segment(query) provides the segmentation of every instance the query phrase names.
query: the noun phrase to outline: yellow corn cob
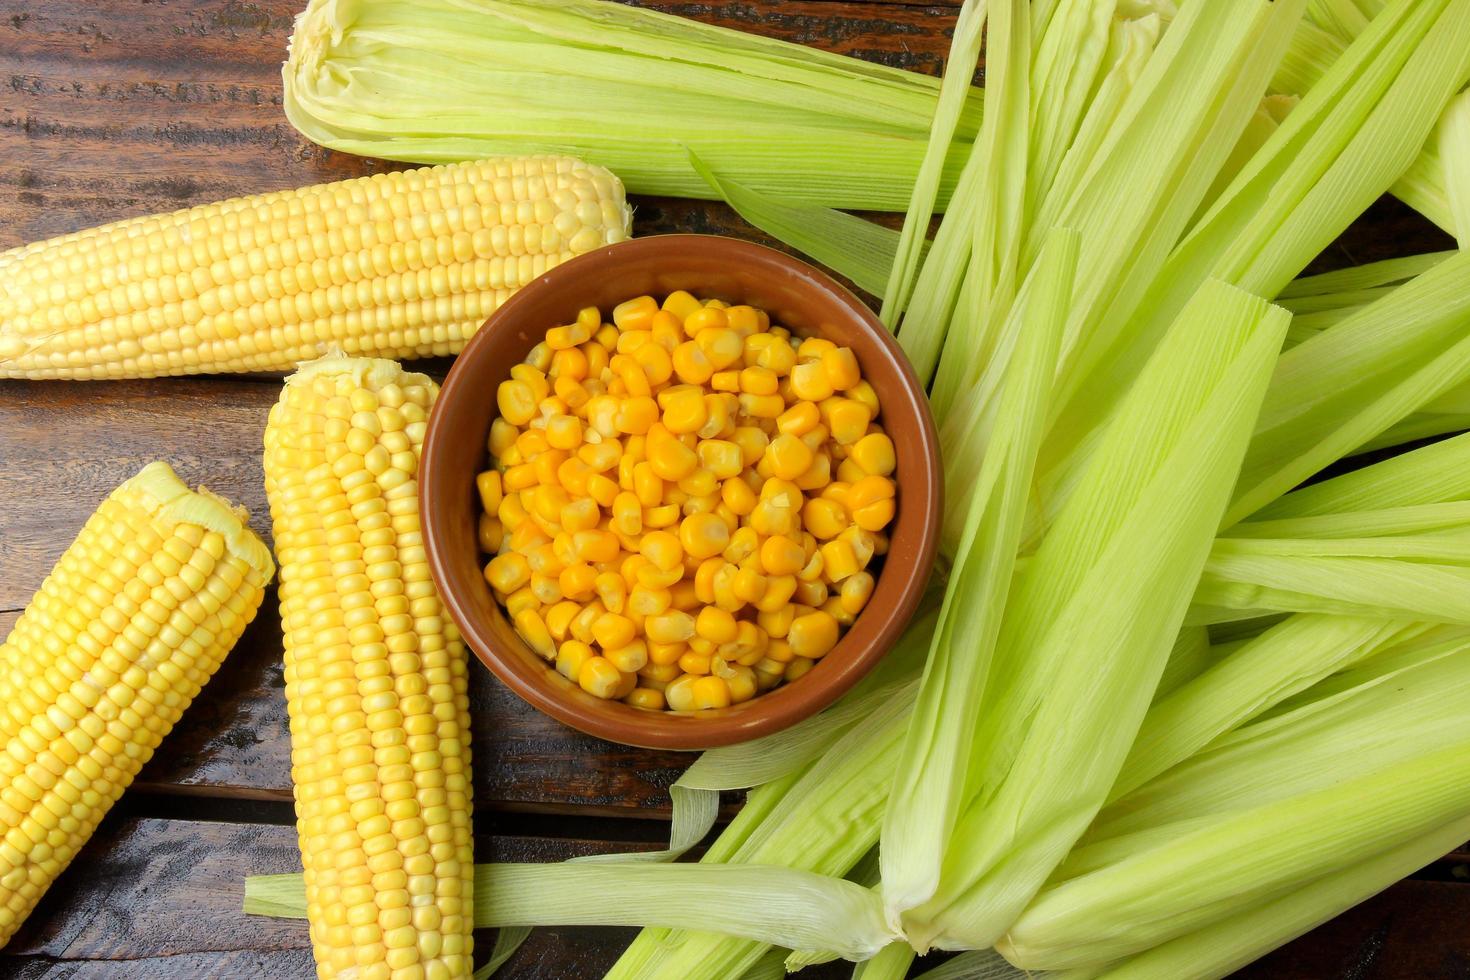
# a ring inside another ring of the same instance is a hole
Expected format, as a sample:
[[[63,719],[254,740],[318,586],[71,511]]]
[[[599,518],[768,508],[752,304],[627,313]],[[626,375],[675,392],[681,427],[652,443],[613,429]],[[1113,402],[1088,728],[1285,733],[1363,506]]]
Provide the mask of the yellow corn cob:
[[[204,491],[190,491],[164,462],[155,462],[115,490],[88,521],[0,646],[0,841],[0,947],[8,941],[52,881],[64,869],[218,666],[256,613],[274,568],[265,544],[243,524],[248,515]]]
[[[432,586],[420,529],[416,473],[426,417],[438,387],[423,375],[405,373],[392,361],[331,356],[303,366],[287,383],[265,430],[265,474],[281,571],[280,596],[286,651],[286,689],[292,741],[292,770],[312,941],[320,978],[451,980],[470,976],[473,872],[469,770],[469,727],[466,650]]]
[[[206,373],[284,370],[331,351],[407,358],[455,353],[512,291],[576,254],[627,238],[630,214],[620,181],[606,170],[572,158],[548,156],[498,159],[392,173],[243,198],[103,226],[0,253],[0,378],[113,379]]]

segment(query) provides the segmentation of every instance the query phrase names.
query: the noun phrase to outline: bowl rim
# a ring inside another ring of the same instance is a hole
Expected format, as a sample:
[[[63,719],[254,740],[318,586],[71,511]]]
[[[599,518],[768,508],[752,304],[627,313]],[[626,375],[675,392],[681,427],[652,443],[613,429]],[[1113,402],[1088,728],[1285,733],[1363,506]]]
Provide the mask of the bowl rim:
[[[885,419],[899,413],[912,419],[912,439],[906,431],[900,452],[914,453],[921,460],[919,486],[900,482],[900,507],[920,508],[922,516],[913,545],[916,569],[932,568],[938,548],[943,486],[937,433],[921,383],[896,341],[862,300],[825,272],[808,263],[765,245],[726,236],[695,234],[648,235],[605,246],[561,263],[511,295],[477,330],[451,365],[427,423],[419,475],[419,498],[424,540],[431,575],[443,604],[475,656],[511,690],[540,711],[584,733],[623,744],[654,749],[699,750],[737,743],[774,733],[824,709],[850,689],[888,653],[915,613],[926,589],[928,575],[912,574],[903,581],[894,606],[882,620],[863,624],[873,632],[863,645],[835,659],[842,642],[805,677],[727,709],[697,713],[649,712],[625,706],[627,714],[612,718],[584,710],[545,676],[539,678],[522,669],[526,658],[500,652],[487,624],[463,594],[463,576],[452,567],[439,516],[441,457],[461,449],[443,424],[442,407],[466,389],[484,384],[478,351],[490,345],[492,336],[514,321],[523,307],[533,307],[540,290],[573,289],[582,276],[594,277],[650,251],[710,249],[796,277],[800,289],[824,292],[882,352],[898,384],[887,378],[880,394]],[[535,666],[549,673],[554,669],[537,657]],[[893,573],[887,566],[878,579]]]

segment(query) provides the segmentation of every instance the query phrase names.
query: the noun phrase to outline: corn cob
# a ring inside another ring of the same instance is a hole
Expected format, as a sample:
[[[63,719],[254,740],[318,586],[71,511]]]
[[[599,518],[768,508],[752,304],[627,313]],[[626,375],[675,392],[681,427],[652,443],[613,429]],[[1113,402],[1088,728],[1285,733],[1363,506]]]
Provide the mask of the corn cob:
[[[288,380],[265,430],[265,473],[281,572],[280,598],[286,649],[286,688],[292,743],[292,772],[312,940],[320,978],[445,980],[470,976],[473,872],[469,772],[467,666],[464,646],[433,590],[420,531],[416,474],[425,420],[438,386],[390,361],[330,356],[304,366]]]
[[[570,158],[545,156],[501,159],[391,173],[232,200],[111,224],[0,253],[0,378],[112,379],[223,372],[282,371],[336,348],[348,353],[406,357],[454,354],[513,290],[576,254],[627,238],[630,215],[619,180],[604,169]]]
[[[190,491],[164,462],[154,462],[116,489],[99,507],[64,554],[0,648],[0,867],[0,947],[7,943],[49,885],[69,863],[223,659],[257,611],[274,568],[267,547],[243,524],[248,515],[204,491]]]

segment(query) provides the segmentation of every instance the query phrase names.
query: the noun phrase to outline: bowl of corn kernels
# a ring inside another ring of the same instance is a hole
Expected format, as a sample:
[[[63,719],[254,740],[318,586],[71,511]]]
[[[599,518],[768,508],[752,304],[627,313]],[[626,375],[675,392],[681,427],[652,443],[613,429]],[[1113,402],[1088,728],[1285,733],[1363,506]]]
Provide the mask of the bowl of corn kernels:
[[[559,266],[514,294],[471,340],[450,370],[428,425],[421,468],[421,513],[434,581],[471,649],[500,679],[531,704],[581,731],[630,745],[702,749],[767,735],[822,709],[851,687],[887,652],[917,608],[936,554],[942,485],[935,432],[921,385],[894,341],[857,297],[807,263],[756,244],[711,236],[669,234],[612,245]]]

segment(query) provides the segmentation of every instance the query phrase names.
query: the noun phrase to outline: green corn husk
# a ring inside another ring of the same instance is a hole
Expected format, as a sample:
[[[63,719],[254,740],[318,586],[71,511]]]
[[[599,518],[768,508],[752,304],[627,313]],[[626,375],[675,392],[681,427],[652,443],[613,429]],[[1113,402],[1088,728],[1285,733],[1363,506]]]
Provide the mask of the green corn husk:
[[[1418,254],[1384,260],[1294,279],[1277,296],[1278,303],[1305,297],[1344,293],[1359,290],[1401,284],[1418,276],[1456,254],[1453,250]]]
[[[1470,89],[1453,101],[1441,121],[1438,147],[1444,173],[1451,224],[1450,232],[1455,235],[1462,249],[1470,248]]]
[[[1208,630],[1203,627],[1183,627],[1179,632],[1154,693],[1154,704],[1204,671],[1217,658],[1218,652],[1212,648]]]
[[[1047,888],[1012,926],[1000,949],[1012,962],[1029,969],[1097,967],[1209,925],[1431,832],[1470,813],[1470,718],[1459,708],[1470,689],[1470,642],[1461,637],[1450,654],[1425,652],[1421,664],[1397,673],[1392,684],[1374,683],[1320,705],[1310,700],[1295,710],[1248,725],[1105,811]]]
[[[1407,618],[1431,622],[1470,624],[1470,528],[1463,526],[1447,532],[1362,538],[1310,539],[1222,538],[1217,541],[1206,564],[1186,622],[1202,625],[1272,612],[1313,612]]]
[[[1470,268],[1470,252],[1443,261],[1357,314],[1283,354],[1244,467],[1230,521],[1245,517],[1318,470],[1470,379],[1470,342],[1463,337],[1462,324],[1470,313],[1470,293],[1463,285]]]
[[[1068,971],[1048,976],[1057,980],[1221,980],[1268,952],[1304,934],[1427,865],[1470,837],[1470,817],[1462,817],[1409,843],[1382,852],[1345,869],[1319,878],[1306,886],[1168,942],[1104,970]],[[1030,980],[1039,980],[1040,974],[1032,974]]]
[[[1415,636],[1429,628],[1423,624],[1349,616],[1299,615],[1290,618],[1219,657],[1204,670],[1152,704],[1110,794],[1110,801],[1119,798],[1199,751],[1211,741],[1342,668],[1374,654],[1387,645]]]
[[[903,920],[915,947],[974,948],[992,943],[1040,886],[1104,801],[1170,651],[1219,514],[1288,319],[1287,313],[1222,284],[1209,283],[1188,307],[1109,427],[1078,490],[1013,589],[981,715],[975,758],[985,761],[970,780],[973,803],[950,842],[939,891]]]
[[[945,597],[884,819],[881,848],[883,896],[890,918],[928,899],[938,886],[944,849],[965,801],[971,734],[978,721],[990,662],[1012,578],[1048,405],[1047,401],[1071,292],[1077,242],[1075,234],[1058,230],[1038,261],[1035,287],[1024,306],[1020,342],[1008,368],[997,425],[973,490]]]
[[[950,152],[980,56],[987,0],[965,0],[958,15],[952,44],[945,64],[940,93],[923,159],[913,188],[890,273],[879,294],[882,299],[879,319],[893,332],[909,302],[921,257],[921,251],[936,204],[944,163]]]
[[[684,150],[692,149],[720,174],[767,194],[802,204],[899,211],[908,203],[940,92],[935,79],[797,45],[600,0],[412,0],[312,0],[296,24],[283,74],[285,111],[292,124],[311,140],[337,150],[392,159],[445,161],[563,150],[607,166],[634,192],[710,198],[710,189],[690,166]],[[956,130],[961,139],[945,167],[937,203],[946,203],[980,119],[979,90],[970,94]]]
[[[1470,70],[1470,4],[1461,0],[1397,0],[1360,35],[1282,123],[1268,143],[1177,248],[1136,307],[1114,306],[1109,319],[1128,328],[1112,342],[1100,335],[1080,364],[1097,363],[1071,395],[1071,407],[1058,422],[1060,461],[1067,461],[1146,357],[1161,329],[1204,277],[1213,276],[1268,296],[1280,292],[1305,265],[1393,182],[1412,160],[1413,149],[1433,128],[1440,112]]]

